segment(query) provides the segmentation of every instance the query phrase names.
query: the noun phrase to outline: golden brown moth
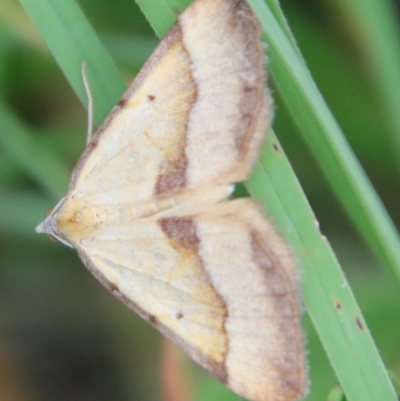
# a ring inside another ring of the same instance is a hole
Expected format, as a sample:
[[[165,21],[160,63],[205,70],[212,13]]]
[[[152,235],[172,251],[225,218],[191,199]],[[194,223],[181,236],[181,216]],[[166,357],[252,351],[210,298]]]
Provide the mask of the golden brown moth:
[[[36,231],[50,234],[76,250],[84,263],[97,279],[116,296],[178,345],[193,359],[238,394],[255,401],[290,401],[304,396],[308,383],[298,297],[298,273],[287,246],[252,199],[227,200],[234,188],[233,183],[247,179],[258,155],[272,115],[271,100],[265,87],[264,55],[258,22],[245,0],[197,0],[183,13],[155,51],[124,95],[89,143],[73,172],[68,192]]]

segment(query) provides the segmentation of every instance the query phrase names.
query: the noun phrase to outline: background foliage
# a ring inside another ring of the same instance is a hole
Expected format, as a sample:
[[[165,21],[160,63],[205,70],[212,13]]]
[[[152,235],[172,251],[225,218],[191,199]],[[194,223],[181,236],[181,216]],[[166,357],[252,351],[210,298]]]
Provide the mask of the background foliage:
[[[172,372],[176,355],[155,332],[111,296],[88,274],[73,251],[34,234],[33,229],[45,213],[65,191],[69,174],[85,145],[87,115],[20,3],[12,0],[3,0],[0,13],[0,244],[0,400],[125,400],[162,400],[162,379]],[[282,7],[313,76],[357,156],[397,226],[400,222],[399,203],[399,132],[396,128],[397,110],[392,106],[390,90],[396,83],[383,61],[377,32],[367,30],[360,20],[359,8],[348,7],[346,1],[300,2],[284,0]],[[335,198],[276,91],[276,114],[274,128],[299,178],[321,226],[322,233],[328,237],[339,259],[386,365],[394,375],[400,375],[400,331],[398,283],[388,268],[378,261],[355,230]],[[85,0],[80,2],[82,9],[128,82],[132,79],[158,42],[134,1]],[[307,400],[324,400],[337,382],[309,320],[305,316],[312,380],[312,391]],[[184,366],[190,366],[190,373],[184,376],[190,384],[189,391],[196,400],[232,400],[237,399],[202,372],[183,359]]]

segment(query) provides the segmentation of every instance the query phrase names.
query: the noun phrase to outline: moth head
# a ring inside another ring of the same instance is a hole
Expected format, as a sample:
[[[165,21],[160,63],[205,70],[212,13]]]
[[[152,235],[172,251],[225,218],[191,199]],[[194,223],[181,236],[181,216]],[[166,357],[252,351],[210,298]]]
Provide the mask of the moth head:
[[[55,207],[41,224],[36,227],[36,232],[48,234],[69,247],[74,247],[74,243],[85,237],[89,236],[90,232],[99,224],[98,216],[92,208],[86,208],[82,207],[81,202],[78,202],[72,199],[63,198]]]
[[[62,198],[54,208],[47,215],[44,221],[38,225],[34,230],[38,233],[43,233],[47,234],[61,242],[67,246],[72,247],[72,245],[60,232],[56,223],[57,219],[56,217],[60,208],[64,202],[65,198]]]

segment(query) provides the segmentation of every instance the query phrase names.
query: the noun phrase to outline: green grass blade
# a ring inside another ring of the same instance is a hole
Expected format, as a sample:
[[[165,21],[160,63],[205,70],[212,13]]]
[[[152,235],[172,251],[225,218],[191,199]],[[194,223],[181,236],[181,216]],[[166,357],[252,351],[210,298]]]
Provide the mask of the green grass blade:
[[[63,1],[41,0],[20,0],[23,6],[41,33],[51,51],[80,100],[85,104],[87,103],[81,73],[82,62],[86,60],[89,83],[97,83],[90,88],[94,101],[94,120],[97,125],[101,124],[105,117],[120,98],[126,86],[121,76],[111,58],[100,42],[98,38],[79,7],[74,0]]]
[[[399,28],[396,18],[396,13],[395,2],[388,0],[340,0],[337,4],[341,6],[344,15],[349,21],[347,26],[355,31],[357,39],[360,44],[369,65],[370,72],[373,76],[375,85],[375,91],[380,96],[383,107],[383,112],[391,128],[392,139],[397,155],[397,160],[400,160],[400,95],[400,76],[399,72],[400,68],[400,45]]]
[[[0,146],[3,152],[9,156],[13,161],[18,163],[22,168],[25,171],[42,187],[53,200],[58,200],[64,193],[67,187],[69,177],[69,173],[51,153],[39,145],[17,118],[8,108],[4,102],[0,101]]]
[[[268,138],[265,149],[252,177],[247,184],[250,193],[257,199],[263,200],[269,214],[278,225],[290,243],[294,247],[304,269],[302,279],[304,296],[307,309],[343,389],[349,401],[368,400],[372,401],[377,399],[388,401],[396,400],[395,393],[380,357],[347,281],[341,270],[334,254],[325,238],[320,233],[314,216],[291,168],[275,136],[271,134]]]
[[[38,191],[14,190],[0,193],[0,235],[5,237],[18,236],[24,237],[32,241],[31,239],[39,241],[39,236],[34,235],[33,228],[44,219],[43,208],[43,204],[49,200],[42,195],[38,195]],[[55,202],[59,200],[59,197],[55,198]],[[63,195],[65,192],[64,188]]]
[[[146,17],[158,37],[163,37],[175,21],[176,20],[176,16],[173,11],[172,7],[168,4],[168,0],[157,0],[153,1],[143,0],[137,0],[137,3]]]
[[[259,16],[269,48],[268,53],[271,60],[270,67],[272,75],[287,106],[334,191],[359,231],[386,266],[392,270],[400,280],[400,243],[398,234],[384,207],[346,141],[337,123],[331,114],[310,75],[303,60],[299,58],[299,54],[273,17],[271,12],[262,0],[248,0]]]

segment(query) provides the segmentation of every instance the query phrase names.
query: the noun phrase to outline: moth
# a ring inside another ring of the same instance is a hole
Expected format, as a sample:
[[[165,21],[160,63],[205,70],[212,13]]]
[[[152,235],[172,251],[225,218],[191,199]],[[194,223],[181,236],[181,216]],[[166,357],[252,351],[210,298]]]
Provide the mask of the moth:
[[[182,13],[176,23],[161,42],[129,88],[88,144],[73,172],[67,194],[35,231],[49,234],[77,251],[85,266],[108,290],[178,345],[194,360],[236,393],[255,401],[290,401],[304,396],[308,382],[301,326],[297,268],[287,245],[264,215],[257,203],[249,198],[229,200],[235,184],[247,179],[256,160],[272,117],[271,99],[265,85],[264,54],[258,21],[245,0],[197,0]]]

